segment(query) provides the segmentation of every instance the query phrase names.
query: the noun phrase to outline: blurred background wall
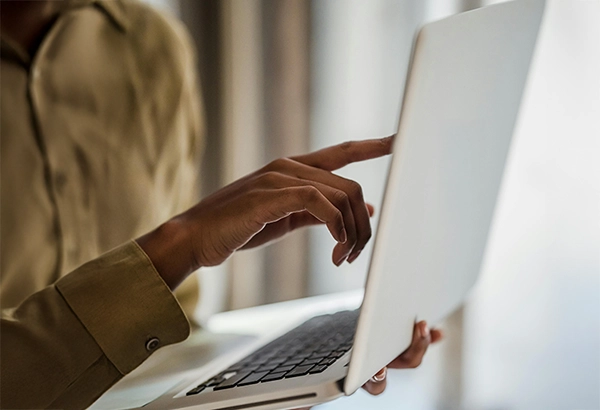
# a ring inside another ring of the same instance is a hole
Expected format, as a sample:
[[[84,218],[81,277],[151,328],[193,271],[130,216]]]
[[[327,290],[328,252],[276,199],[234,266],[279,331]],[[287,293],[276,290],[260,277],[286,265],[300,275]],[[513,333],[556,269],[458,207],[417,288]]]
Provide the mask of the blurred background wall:
[[[448,335],[444,343],[431,349],[420,369],[390,373],[390,388],[376,400],[362,393],[320,407],[324,409],[600,409],[600,125],[600,2],[596,0],[549,0],[516,132],[480,281],[467,303],[441,325]],[[413,36],[422,23],[497,1],[469,0],[152,0],[155,5],[179,16],[188,26],[198,46],[208,131],[203,179],[206,194],[277,157],[297,154],[347,140],[385,136],[395,132]],[[310,228],[263,249],[238,253],[222,266],[200,272],[203,281],[201,317],[223,310],[363,287],[371,247],[353,264],[337,268],[329,261],[333,242],[324,229]],[[383,159],[349,167],[339,173],[362,183],[368,201],[379,206],[389,160]]]

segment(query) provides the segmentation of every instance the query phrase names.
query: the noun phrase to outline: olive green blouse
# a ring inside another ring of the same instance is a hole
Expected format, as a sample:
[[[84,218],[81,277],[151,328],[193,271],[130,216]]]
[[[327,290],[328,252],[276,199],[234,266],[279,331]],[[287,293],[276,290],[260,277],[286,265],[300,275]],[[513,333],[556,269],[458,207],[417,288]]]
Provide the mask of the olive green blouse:
[[[2,309],[0,336],[1,357],[0,408],[84,408],[161,346],[182,341],[188,336],[190,326],[184,311],[190,314],[196,305],[198,288],[195,276],[185,282],[174,297],[140,247],[132,240],[198,201],[199,171],[203,125],[198,92],[194,52],[188,35],[180,23],[136,1],[114,0],[109,1],[71,0],[49,31],[33,57],[9,39],[2,37],[0,70],[1,92],[1,163],[0,302]]]

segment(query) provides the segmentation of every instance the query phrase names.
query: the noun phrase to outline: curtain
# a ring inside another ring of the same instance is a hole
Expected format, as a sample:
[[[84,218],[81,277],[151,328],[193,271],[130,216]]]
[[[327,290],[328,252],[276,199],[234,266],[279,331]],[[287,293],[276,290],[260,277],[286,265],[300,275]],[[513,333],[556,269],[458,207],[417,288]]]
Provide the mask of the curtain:
[[[277,158],[306,152],[308,147],[309,113],[309,34],[310,2],[301,0],[209,0],[201,2],[182,0],[180,5],[182,18],[190,28],[199,48],[199,62],[207,120],[207,141],[205,159],[202,164],[205,195]],[[306,296],[307,276],[307,232],[298,232],[268,247],[237,253],[221,267],[203,271],[203,303],[211,305],[206,312],[245,307]]]

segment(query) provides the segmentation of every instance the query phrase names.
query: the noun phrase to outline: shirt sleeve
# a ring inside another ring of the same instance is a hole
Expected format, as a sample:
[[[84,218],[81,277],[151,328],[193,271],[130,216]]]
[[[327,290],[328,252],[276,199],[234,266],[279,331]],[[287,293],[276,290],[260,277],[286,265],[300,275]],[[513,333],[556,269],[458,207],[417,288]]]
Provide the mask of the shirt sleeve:
[[[135,241],[131,241],[83,265],[62,278],[54,284],[32,295],[16,308],[2,312],[0,335],[1,370],[0,395],[2,408],[85,408],[121,378],[139,365],[160,347],[186,340],[190,331],[188,321],[179,304],[146,255]]]

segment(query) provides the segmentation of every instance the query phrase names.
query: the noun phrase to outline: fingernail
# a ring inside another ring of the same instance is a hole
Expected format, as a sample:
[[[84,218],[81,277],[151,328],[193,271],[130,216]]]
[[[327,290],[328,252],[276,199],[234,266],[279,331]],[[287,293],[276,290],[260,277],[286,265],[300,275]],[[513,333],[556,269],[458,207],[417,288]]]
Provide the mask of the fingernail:
[[[386,378],[387,373],[387,369],[385,366],[384,368],[380,370],[377,374],[372,377],[371,380],[376,383],[379,383],[385,380]]]
[[[339,267],[343,262],[346,258],[346,256],[348,255],[344,254],[340,256],[336,262],[335,260],[335,265]]]
[[[353,261],[357,259],[361,252],[362,251],[359,251],[355,253],[350,256],[347,261],[349,262],[347,263],[352,263]]]
[[[430,331],[427,325],[428,324],[424,324],[422,331],[422,337],[426,338],[430,335]]]

